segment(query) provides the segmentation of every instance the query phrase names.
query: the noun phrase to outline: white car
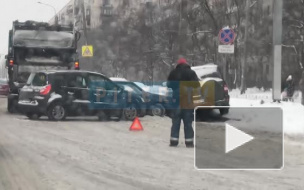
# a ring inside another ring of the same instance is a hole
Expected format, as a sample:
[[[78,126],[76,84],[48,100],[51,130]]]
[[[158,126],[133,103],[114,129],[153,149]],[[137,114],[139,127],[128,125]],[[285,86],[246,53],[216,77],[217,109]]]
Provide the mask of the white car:
[[[173,91],[165,86],[158,85],[154,85],[150,86],[144,84],[140,82],[135,82],[135,84],[142,88],[144,91],[154,94],[166,96],[171,96],[172,92]]]

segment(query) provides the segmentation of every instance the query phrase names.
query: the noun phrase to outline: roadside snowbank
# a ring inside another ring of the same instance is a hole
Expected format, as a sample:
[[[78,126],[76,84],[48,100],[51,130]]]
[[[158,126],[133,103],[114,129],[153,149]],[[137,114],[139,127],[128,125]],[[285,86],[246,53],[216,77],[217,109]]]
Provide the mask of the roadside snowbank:
[[[271,89],[266,91],[264,89],[252,88],[248,88],[245,94],[241,94],[239,89],[234,89],[229,92],[231,98],[240,98],[253,100],[257,100],[272,101],[272,91]],[[294,102],[299,103],[301,103],[301,98],[302,96],[300,91],[295,91],[293,98],[294,98]]]
[[[287,102],[275,103],[270,100],[272,99],[255,99],[235,98],[231,98],[230,102],[231,106],[240,107],[280,107],[283,111],[283,122],[285,134],[295,136],[301,135],[300,136],[304,135],[304,106],[298,103],[294,102]]]

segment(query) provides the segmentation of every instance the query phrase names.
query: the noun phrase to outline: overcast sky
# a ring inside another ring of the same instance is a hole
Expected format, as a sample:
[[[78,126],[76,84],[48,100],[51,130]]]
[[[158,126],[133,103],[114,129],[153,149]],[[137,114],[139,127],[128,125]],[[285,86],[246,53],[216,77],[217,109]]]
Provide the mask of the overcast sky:
[[[1,0],[0,13],[0,54],[7,54],[8,38],[8,33],[12,26],[12,22],[16,20],[23,21],[29,20],[42,21],[48,22],[54,15],[54,11],[51,7],[43,5],[36,3],[39,1],[49,4],[55,7],[56,11],[58,11],[63,8],[65,4],[69,3],[69,0]]]

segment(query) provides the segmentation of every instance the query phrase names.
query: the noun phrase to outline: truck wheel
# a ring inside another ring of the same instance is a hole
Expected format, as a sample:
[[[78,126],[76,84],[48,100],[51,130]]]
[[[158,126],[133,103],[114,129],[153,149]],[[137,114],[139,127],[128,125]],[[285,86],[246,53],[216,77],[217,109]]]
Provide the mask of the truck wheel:
[[[137,117],[138,113],[138,112],[135,105],[131,104],[132,105],[129,105],[125,108],[122,110],[122,116],[124,120],[132,121]]]
[[[222,116],[228,114],[229,112],[229,108],[223,108],[218,110],[220,110],[220,113]]]
[[[165,109],[161,104],[157,104],[151,107],[151,111],[153,116],[158,116],[163,117],[165,114]]]
[[[49,119],[49,120],[54,121],[61,121],[65,119],[66,117],[66,110],[64,106],[60,102],[56,102],[52,104],[51,104],[47,110],[47,115]]]

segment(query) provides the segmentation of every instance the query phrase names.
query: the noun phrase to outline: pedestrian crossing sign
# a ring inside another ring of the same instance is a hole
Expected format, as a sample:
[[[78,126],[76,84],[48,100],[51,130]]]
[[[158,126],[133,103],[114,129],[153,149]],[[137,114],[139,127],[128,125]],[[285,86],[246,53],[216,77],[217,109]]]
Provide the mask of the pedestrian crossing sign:
[[[93,57],[93,46],[82,46],[82,56],[85,57]]]

